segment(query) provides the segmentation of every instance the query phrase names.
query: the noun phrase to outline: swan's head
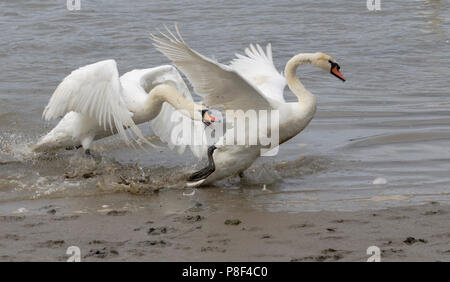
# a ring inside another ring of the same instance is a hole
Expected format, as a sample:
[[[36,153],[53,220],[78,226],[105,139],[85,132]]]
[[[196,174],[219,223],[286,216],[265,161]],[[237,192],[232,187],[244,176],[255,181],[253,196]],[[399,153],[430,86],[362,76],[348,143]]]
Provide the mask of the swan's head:
[[[322,53],[318,52],[320,53],[315,53],[314,56],[313,60],[311,61],[312,65],[313,65],[322,69],[327,72],[331,73],[332,74],[338,78],[343,81],[345,81],[345,78],[340,71],[340,67],[336,60],[330,56],[326,54]]]
[[[207,109],[202,109],[201,113],[202,115],[202,121],[207,127],[216,121],[216,119],[211,112]]]

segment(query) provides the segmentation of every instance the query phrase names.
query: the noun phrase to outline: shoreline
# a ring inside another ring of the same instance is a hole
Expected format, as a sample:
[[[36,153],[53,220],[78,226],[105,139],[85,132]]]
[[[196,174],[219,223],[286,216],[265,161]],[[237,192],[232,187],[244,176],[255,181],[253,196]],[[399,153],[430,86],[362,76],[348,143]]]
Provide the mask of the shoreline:
[[[151,206],[136,208],[124,208],[106,207],[95,210],[68,211],[52,205],[46,205],[39,208],[41,214],[13,214],[0,216],[0,261],[67,261],[66,249],[70,246],[78,246],[81,251],[81,261],[359,261],[364,262],[370,257],[366,253],[368,246],[378,246],[381,251],[381,261],[450,261],[450,233],[448,217],[450,206],[433,202],[424,205],[349,212],[334,212],[330,211],[289,213],[258,210],[243,205],[213,204],[191,201],[185,206],[177,205],[177,199],[152,202]]]

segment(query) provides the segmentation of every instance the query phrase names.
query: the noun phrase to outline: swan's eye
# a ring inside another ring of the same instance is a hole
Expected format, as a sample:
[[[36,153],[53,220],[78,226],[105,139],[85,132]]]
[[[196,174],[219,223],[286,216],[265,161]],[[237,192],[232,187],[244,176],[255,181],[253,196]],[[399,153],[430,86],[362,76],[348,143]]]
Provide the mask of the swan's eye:
[[[339,71],[340,67],[336,62],[332,62],[330,59],[329,62],[331,64],[330,73],[337,77],[343,81],[345,81],[345,79],[341,72]]]
[[[202,115],[202,120],[204,124],[208,126],[212,123],[216,121],[216,118],[207,110],[205,109],[201,111]]]
[[[331,64],[331,68],[332,70],[335,66],[339,71],[340,67],[337,63],[330,60],[327,61]]]

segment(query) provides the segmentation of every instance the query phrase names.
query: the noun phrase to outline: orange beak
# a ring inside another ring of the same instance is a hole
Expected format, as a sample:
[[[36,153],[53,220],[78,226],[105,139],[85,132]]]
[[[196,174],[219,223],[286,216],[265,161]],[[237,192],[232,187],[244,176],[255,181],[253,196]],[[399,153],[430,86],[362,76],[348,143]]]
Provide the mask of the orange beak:
[[[204,116],[204,119],[209,122],[215,122],[215,120],[216,120],[214,116],[209,114],[207,111]]]
[[[331,70],[330,72],[335,76],[339,78],[340,79],[345,82],[346,80],[345,78],[339,70],[337,65],[334,65]]]

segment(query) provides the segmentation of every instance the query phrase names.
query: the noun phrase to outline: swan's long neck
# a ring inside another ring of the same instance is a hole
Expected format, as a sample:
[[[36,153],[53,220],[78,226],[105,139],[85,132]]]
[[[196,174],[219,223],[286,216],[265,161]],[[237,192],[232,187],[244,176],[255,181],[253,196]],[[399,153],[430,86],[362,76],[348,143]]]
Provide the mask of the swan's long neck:
[[[306,53],[297,55],[290,59],[286,65],[285,70],[285,77],[289,88],[298,98],[298,103],[285,103],[285,110],[280,113],[282,116],[280,120],[279,136],[280,144],[294,137],[306,127],[312,119],[316,111],[316,99],[303,85],[296,74],[296,70],[300,65],[313,63],[315,55]]]
[[[311,64],[314,59],[314,54],[310,53],[305,53],[297,55],[290,59],[286,65],[285,70],[285,75],[288,86],[293,93],[297,96],[299,103],[306,105],[310,105],[315,104],[316,101],[314,96],[305,88],[297,76],[296,71],[299,66],[305,64]]]
[[[176,110],[180,110],[182,114],[194,120],[202,120],[201,110],[204,109],[204,106],[196,104],[182,96],[177,90],[177,89],[169,85],[165,84],[161,84],[153,88],[149,93],[149,100],[147,106],[147,112],[151,113],[153,117],[149,118],[151,119],[155,118],[161,110],[163,103],[166,102],[173,106]]]

